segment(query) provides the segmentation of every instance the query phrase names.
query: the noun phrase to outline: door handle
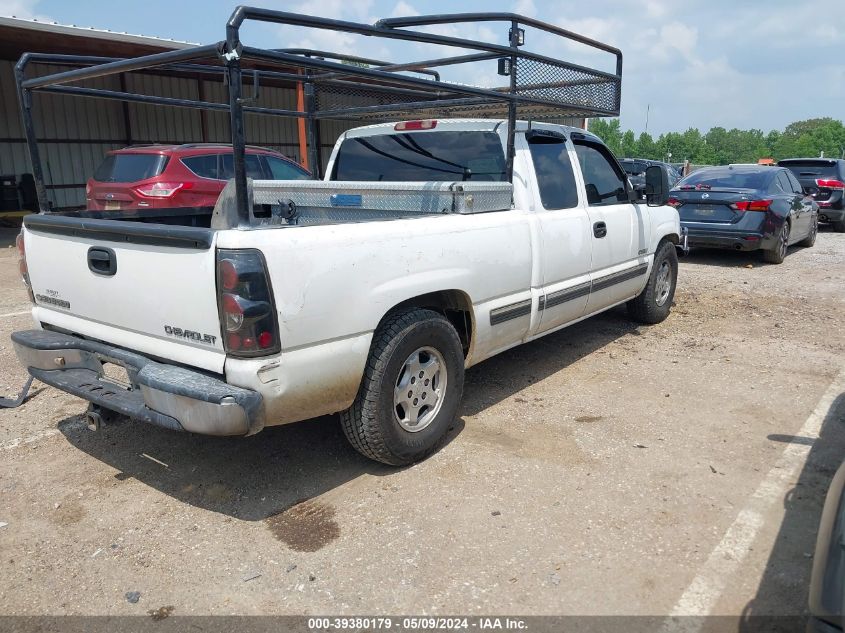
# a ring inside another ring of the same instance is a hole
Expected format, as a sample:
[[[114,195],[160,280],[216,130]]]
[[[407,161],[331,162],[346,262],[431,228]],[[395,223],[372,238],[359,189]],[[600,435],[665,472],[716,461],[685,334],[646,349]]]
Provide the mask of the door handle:
[[[604,238],[607,234],[607,230],[606,223],[602,221],[600,221],[593,224],[593,233],[596,238]]]
[[[87,259],[89,270],[95,274],[107,276],[112,276],[116,273],[117,265],[115,252],[111,248],[91,247],[88,252]]]

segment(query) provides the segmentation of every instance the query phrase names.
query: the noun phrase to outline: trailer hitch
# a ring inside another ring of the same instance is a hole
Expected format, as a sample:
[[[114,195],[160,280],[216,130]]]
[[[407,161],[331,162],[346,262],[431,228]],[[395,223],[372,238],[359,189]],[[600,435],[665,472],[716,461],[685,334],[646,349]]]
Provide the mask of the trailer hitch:
[[[17,408],[25,401],[33,380],[33,376],[29,376],[22,389],[20,394],[16,399],[0,397],[0,408]]]

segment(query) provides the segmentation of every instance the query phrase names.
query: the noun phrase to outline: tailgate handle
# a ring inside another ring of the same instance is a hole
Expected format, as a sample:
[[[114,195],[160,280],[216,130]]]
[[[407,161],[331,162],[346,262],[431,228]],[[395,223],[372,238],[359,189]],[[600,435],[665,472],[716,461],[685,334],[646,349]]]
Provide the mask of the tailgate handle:
[[[92,247],[88,249],[87,259],[89,270],[96,274],[106,276],[111,276],[115,275],[117,268],[116,256],[113,249],[102,247]]]

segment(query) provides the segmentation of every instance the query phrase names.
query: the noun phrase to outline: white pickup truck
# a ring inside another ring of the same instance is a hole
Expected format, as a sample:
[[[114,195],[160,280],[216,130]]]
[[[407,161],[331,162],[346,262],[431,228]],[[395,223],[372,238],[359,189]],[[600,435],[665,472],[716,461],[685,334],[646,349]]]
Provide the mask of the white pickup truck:
[[[672,304],[683,237],[676,210],[664,204],[669,191],[660,168],[652,175],[648,205],[639,202],[618,162],[597,137],[580,129],[541,123],[517,122],[512,184],[505,179],[507,122],[492,120],[427,120],[354,128],[337,140],[323,181],[253,181],[254,226],[215,229],[226,212],[225,190],[209,229],[39,214],[26,218],[19,242],[21,270],[34,302],[32,313],[36,328],[11,335],[20,361],[34,378],[92,402],[92,420],[102,409],[168,428],[209,435],[251,435],[266,427],[338,412],[346,436],[355,448],[372,459],[399,466],[422,458],[435,449],[459,410],[465,369],[503,351],[625,302],[632,318],[648,324],[665,320]],[[126,368],[127,384],[118,384],[104,374],[104,362]]]

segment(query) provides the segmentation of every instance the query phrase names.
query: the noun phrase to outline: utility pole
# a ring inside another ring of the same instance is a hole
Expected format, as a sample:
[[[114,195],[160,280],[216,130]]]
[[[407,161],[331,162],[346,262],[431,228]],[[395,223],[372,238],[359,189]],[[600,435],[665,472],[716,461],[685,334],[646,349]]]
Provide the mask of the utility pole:
[[[645,126],[644,133],[647,133],[649,120],[650,107],[650,103],[648,104],[647,105],[647,109],[645,122]]]

